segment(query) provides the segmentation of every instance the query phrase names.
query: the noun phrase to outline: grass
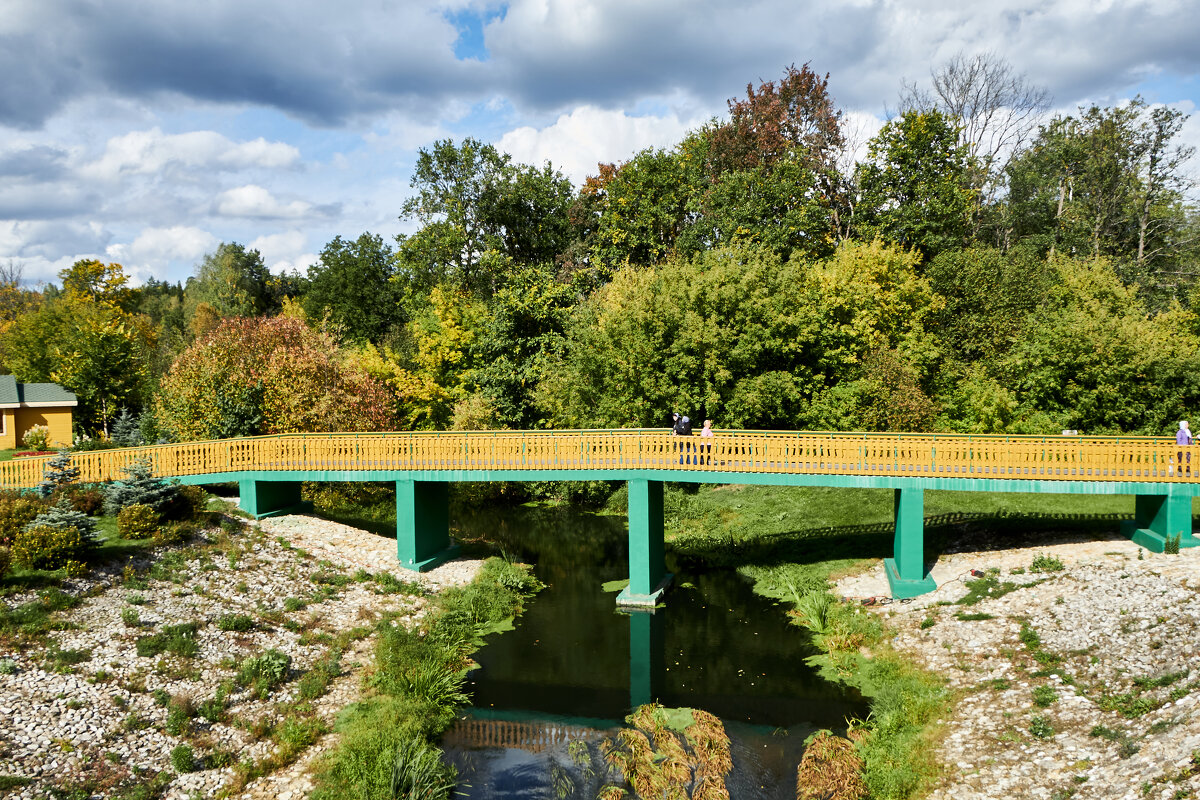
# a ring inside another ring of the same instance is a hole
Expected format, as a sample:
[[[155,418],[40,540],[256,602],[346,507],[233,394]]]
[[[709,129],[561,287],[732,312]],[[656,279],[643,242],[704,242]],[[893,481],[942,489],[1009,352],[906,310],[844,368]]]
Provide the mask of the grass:
[[[335,727],[341,735],[338,746],[320,770],[314,800],[350,797],[448,797],[456,776],[440,765],[435,741],[454,718],[455,709],[468,700],[462,688],[471,655],[487,633],[502,628],[507,620],[522,610],[524,599],[542,587],[526,568],[495,558],[488,560],[473,584],[438,594],[431,600],[431,612],[414,631],[385,618],[377,627],[376,670],[371,679],[372,695],[344,711]],[[330,673],[337,669],[335,660],[323,669]],[[328,678],[318,673],[312,680],[315,684]],[[302,696],[307,690],[303,678],[299,689]]]
[[[146,636],[138,637],[136,641],[136,651],[138,656],[145,657],[151,657],[165,653],[170,653],[186,658],[193,657],[198,651],[199,646],[196,641],[197,623],[183,623],[175,625],[165,626],[159,633]]]

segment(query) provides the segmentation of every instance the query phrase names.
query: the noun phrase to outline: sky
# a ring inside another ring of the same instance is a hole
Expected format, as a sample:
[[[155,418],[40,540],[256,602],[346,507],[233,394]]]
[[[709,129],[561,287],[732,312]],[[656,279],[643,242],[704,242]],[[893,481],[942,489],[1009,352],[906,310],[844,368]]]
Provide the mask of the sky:
[[[389,238],[413,228],[399,218],[418,153],[440,139],[475,137],[530,165],[549,162],[578,184],[601,162],[619,162],[648,147],[672,147],[690,130],[727,111],[726,100],[745,95],[747,84],[779,78],[791,63],[829,74],[830,91],[849,124],[869,136],[897,105],[903,82],[928,84],[930,71],[957,55],[993,54],[1051,94],[1054,110],[1070,113],[1082,104],[1116,105],[1136,95],[1195,114],[1200,92],[1200,0],[992,0],[988,4],[946,0],[533,0],[343,0],[0,0],[0,265],[18,265],[28,285],[55,281],[58,273],[83,257],[121,263],[134,280],[182,281],[224,240],[258,249],[273,272],[307,269],[332,237],[355,238],[365,230]],[[1181,137],[1200,146],[1200,120],[1191,118]]]

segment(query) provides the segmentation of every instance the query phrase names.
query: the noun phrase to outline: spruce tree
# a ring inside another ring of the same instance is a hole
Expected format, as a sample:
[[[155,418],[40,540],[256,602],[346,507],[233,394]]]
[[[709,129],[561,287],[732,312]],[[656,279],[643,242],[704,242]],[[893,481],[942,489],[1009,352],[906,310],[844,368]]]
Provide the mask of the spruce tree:
[[[44,472],[42,481],[37,488],[42,497],[48,497],[57,491],[78,480],[80,475],[80,470],[72,466],[70,451],[65,448],[59,450],[56,456],[50,459]]]
[[[67,497],[63,496],[59,500],[57,504],[36,517],[24,527],[24,531],[43,526],[57,529],[76,528],[90,548],[98,544],[95,522],[86,514],[74,509]]]
[[[127,408],[123,408],[121,412],[113,422],[111,437],[112,442],[122,447],[133,447],[142,444],[142,437],[139,418],[131,413]]]
[[[113,515],[129,505],[140,504],[149,506],[160,514],[164,513],[177,495],[177,487],[160,477],[153,476],[149,461],[139,459],[130,463],[123,471],[128,477],[123,480],[115,481],[106,488],[106,512]]]

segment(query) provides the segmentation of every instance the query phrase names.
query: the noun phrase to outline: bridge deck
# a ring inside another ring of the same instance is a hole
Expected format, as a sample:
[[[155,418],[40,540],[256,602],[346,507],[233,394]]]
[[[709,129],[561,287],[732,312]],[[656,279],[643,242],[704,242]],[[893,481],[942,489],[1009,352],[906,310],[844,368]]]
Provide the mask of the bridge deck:
[[[1200,447],[1178,448],[1172,439],[1149,437],[1057,437],[723,431],[710,439],[672,436],[661,431],[611,430],[607,431],[523,431],[368,434],[299,434],[210,441],[77,453],[72,458],[84,482],[120,479],[123,467],[136,458],[149,459],[156,474],[179,477],[231,474],[340,474],[339,480],[363,480],[355,475],[421,474],[425,480],[542,480],[550,472],[561,479],[622,478],[652,472],[668,480],[720,482],[730,475],[763,477],[752,482],[775,483],[768,475],[837,476],[999,481],[1149,483],[1200,486],[1200,477],[1191,471],[1191,451],[1195,451],[1200,472]],[[48,457],[19,459],[0,463],[0,488],[34,487],[40,481]],[[1027,484],[1021,491],[1054,491]],[[1059,491],[1085,491],[1079,487],[1065,487]]]
[[[618,602],[653,606],[669,579],[663,563],[663,482],[745,483],[894,489],[895,557],[885,561],[894,596],[909,597],[935,588],[923,565],[924,489],[1137,495],[1135,518],[1125,527],[1136,542],[1160,552],[1173,541],[1186,548],[1200,544],[1192,535],[1192,497],[1200,492],[1200,477],[1192,469],[1193,454],[1200,472],[1200,446],[1178,447],[1172,439],[1149,437],[1059,437],[739,431],[718,433],[712,437],[676,437],[659,430],[535,431],[301,434],[186,443],[73,454],[72,460],[86,483],[120,479],[124,467],[137,458],[149,461],[156,475],[175,477],[187,483],[240,482],[242,508],[260,517],[299,505],[301,481],[395,481],[397,489],[397,549],[401,565],[418,570],[430,568],[450,556],[447,485],[455,481],[625,480],[629,490],[630,584]],[[38,485],[49,458],[29,458],[0,463],[0,488],[26,488]]]

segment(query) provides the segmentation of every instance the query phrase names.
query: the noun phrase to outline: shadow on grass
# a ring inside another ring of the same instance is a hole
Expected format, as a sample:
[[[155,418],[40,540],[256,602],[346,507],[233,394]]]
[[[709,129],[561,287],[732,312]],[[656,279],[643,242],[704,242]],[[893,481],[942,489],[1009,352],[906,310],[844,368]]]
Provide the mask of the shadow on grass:
[[[789,564],[805,564],[858,559],[880,559],[893,556],[895,526],[891,523],[797,529],[781,533],[736,536],[707,533],[680,536],[670,544],[674,555],[686,566],[711,568],[768,567]],[[1048,535],[1083,540],[1117,538],[1120,522],[1130,518],[1127,514],[1030,514],[954,512],[925,518],[925,555],[928,568],[945,552],[986,552],[1044,541]]]

